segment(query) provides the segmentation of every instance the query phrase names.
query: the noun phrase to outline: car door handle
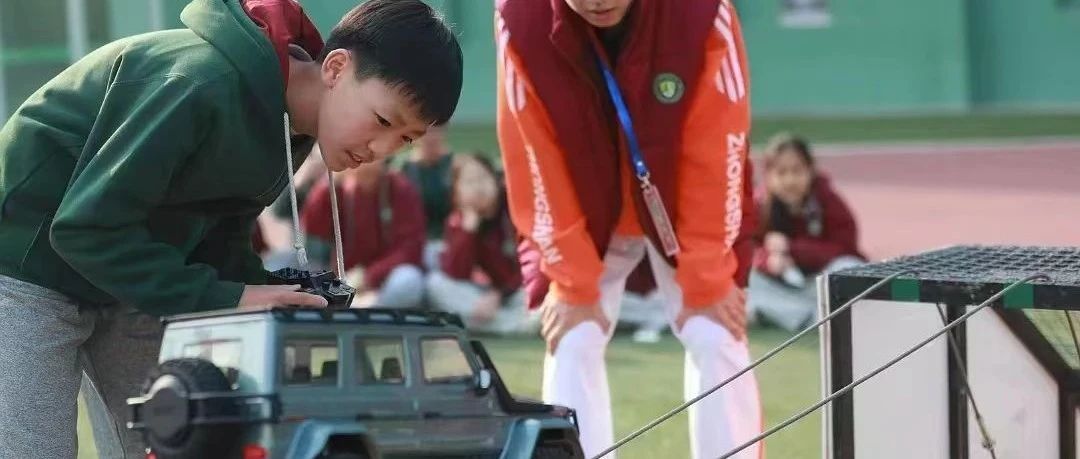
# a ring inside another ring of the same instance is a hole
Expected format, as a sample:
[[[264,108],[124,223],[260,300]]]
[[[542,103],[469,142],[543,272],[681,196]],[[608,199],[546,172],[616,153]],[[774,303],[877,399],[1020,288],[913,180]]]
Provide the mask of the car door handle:
[[[442,416],[442,412],[432,411],[424,411],[421,416],[425,419],[437,418]]]

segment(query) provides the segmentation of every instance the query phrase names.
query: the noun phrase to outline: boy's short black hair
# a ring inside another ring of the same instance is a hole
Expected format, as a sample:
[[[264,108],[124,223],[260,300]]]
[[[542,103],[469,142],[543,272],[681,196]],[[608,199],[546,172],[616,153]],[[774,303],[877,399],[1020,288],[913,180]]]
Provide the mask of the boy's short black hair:
[[[434,125],[442,125],[448,122],[457,107],[462,85],[463,59],[459,43],[449,27],[438,13],[420,0],[370,0],[349,11],[332,30],[319,59],[320,63],[334,49],[347,49],[355,55],[357,78],[377,77],[390,86],[403,91],[420,110],[420,116]]]

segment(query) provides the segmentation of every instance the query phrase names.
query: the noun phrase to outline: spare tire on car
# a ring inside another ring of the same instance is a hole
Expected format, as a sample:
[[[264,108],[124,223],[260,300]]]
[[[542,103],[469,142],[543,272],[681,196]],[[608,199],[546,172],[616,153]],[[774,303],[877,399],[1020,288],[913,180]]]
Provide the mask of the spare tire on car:
[[[232,390],[231,385],[223,371],[209,361],[196,358],[180,358],[165,361],[152,369],[145,384],[143,393],[147,398],[142,411],[143,421],[146,427],[144,437],[147,444],[159,459],[189,459],[233,456],[239,446],[235,444],[241,425],[237,424],[200,424],[192,422],[199,413],[194,412],[197,404],[190,403],[192,394],[211,392],[226,392]]]

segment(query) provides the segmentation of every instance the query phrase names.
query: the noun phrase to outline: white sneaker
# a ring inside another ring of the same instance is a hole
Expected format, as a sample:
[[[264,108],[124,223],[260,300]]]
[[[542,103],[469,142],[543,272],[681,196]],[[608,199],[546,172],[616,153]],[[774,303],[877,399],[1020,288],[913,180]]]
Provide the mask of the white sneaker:
[[[632,336],[632,340],[637,343],[651,344],[659,342],[661,339],[661,331],[653,329],[642,328],[635,331]]]

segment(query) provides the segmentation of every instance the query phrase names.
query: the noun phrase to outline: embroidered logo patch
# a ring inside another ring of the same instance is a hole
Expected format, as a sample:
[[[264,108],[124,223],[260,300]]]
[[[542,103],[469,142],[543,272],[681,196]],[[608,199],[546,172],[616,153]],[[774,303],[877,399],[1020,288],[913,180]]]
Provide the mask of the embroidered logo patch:
[[[676,75],[672,73],[661,73],[655,77],[653,85],[653,91],[655,96],[660,103],[671,104],[678,102],[682,97],[685,91],[685,86],[682,80]]]

